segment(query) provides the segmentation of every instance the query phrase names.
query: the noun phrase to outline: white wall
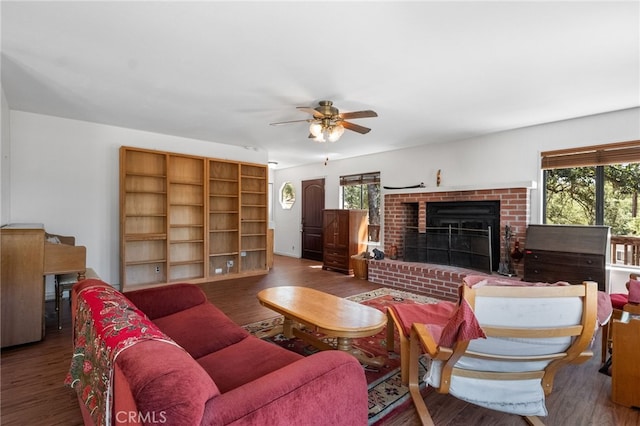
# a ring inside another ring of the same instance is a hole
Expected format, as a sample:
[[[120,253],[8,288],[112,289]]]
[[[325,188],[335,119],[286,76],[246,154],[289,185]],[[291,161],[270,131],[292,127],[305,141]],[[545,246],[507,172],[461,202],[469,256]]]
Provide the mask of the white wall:
[[[10,144],[10,113],[8,103],[6,99],[4,91],[0,87],[1,97],[0,142],[0,225],[4,225],[10,221]]]
[[[47,232],[76,236],[76,244],[87,247],[87,265],[95,270],[101,278],[112,284],[119,284],[119,147],[123,145],[211,157],[267,164],[267,153],[248,150],[243,148],[116,127],[16,111],[11,111],[11,201],[10,222],[43,223]]]
[[[337,161],[329,161],[326,166],[321,163],[285,169],[276,171],[274,187],[277,191],[285,181],[291,181],[300,195],[301,181],[321,177],[325,177],[325,208],[339,208],[339,175],[381,171],[382,186],[408,186],[423,182],[427,187],[436,188],[436,172],[441,169],[442,187],[489,186],[519,182],[534,182],[541,188],[540,152],[551,150],[640,139],[640,107],[627,110],[529,127],[451,143],[432,144],[419,147]],[[283,210],[277,203],[274,210],[275,222],[275,252],[296,257],[301,255],[300,242],[301,203],[298,199],[291,210]],[[541,190],[532,190],[531,223],[541,223]]]
[[[3,222],[30,222],[43,223],[49,232],[76,236],[77,244],[87,246],[87,263],[104,279],[113,284],[119,283],[119,172],[118,149],[123,145],[267,164],[267,153],[251,151],[238,147],[17,111],[10,111],[10,135],[6,134],[3,111],[2,149],[2,206]],[[302,180],[325,177],[326,208],[339,208],[339,175],[380,171],[383,186],[404,186],[424,182],[427,187],[435,187],[436,171],[442,169],[442,187],[475,186],[540,180],[539,155],[540,151],[640,139],[640,108],[520,129],[452,143],[433,144],[415,148],[349,159],[276,170],[273,179],[275,192],[286,181],[294,182],[298,196]],[[277,202],[277,193],[274,205],[275,253],[297,257],[301,255],[300,238],[300,198],[290,210],[283,210]],[[532,223],[540,223],[539,191],[533,190]],[[7,178],[7,154],[11,173]]]

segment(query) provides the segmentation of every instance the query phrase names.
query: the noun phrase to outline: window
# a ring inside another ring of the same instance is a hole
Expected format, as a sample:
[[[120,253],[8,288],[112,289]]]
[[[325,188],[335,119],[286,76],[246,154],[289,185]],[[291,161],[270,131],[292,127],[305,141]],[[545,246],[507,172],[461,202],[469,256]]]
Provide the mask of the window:
[[[280,203],[283,209],[287,210],[291,209],[296,200],[295,191],[295,186],[290,182],[285,182],[282,186],[280,190]]]
[[[544,171],[544,222],[550,224],[605,225],[611,227],[612,245],[611,262],[632,265],[640,265],[640,218],[638,212],[638,200],[640,189],[640,141],[629,142],[542,153],[542,167]]]
[[[369,242],[379,242],[380,226],[380,172],[367,173],[341,176],[340,180],[342,199],[342,209],[361,209],[368,210],[369,224]]]

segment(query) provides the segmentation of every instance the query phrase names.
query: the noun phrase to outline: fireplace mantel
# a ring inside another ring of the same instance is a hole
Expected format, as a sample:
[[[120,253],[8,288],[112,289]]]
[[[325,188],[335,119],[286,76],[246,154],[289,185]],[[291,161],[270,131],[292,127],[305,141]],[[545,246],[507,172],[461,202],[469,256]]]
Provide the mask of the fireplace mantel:
[[[427,186],[418,188],[402,189],[383,189],[382,194],[417,194],[426,193],[449,192],[476,191],[500,189],[516,188],[535,189],[537,188],[537,181],[521,181],[519,182],[506,182],[488,184],[476,185],[446,186]]]

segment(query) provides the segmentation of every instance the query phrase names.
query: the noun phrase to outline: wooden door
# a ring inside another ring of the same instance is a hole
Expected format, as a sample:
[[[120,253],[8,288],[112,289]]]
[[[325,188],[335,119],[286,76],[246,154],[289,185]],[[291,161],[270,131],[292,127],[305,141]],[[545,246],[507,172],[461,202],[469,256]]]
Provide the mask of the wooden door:
[[[324,192],[324,179],[315,179],[302,182],[302,258],[319,261],[323,261],[323,217],[324,201],[325,197]]]

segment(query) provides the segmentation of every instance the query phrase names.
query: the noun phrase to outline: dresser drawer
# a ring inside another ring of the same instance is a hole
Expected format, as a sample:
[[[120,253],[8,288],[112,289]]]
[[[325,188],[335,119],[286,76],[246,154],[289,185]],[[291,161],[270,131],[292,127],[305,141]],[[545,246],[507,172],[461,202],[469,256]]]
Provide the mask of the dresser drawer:
[[[577,253],[564,253],[547,251],[537,250],[525,250],[525,263],[557,265],[578,265],[581,260],[581,255]]]
[[[604,256],[587,254],[581,254],[579,264],[581,267],[592,268],[605,268],[605,261]]]
[[[340,257],[344,258],[348,258],[348,251],[347,249],[339,248],[329,248],[325,247],[324,252],[324,256]]]
[[[349,257],[341,255],[336,255],[325,253],[324,256],[324,265],[328,267],[345,268],[349,268]]]
[[[599,290],[604,290],[606,278],[605,279],[606,271],[603,256],[579,253],[566,253],[535,250],[528,250],[525,252],[524,267],[524,281],[533,282],[551,282],[564,281],[574,284],[579,284],[585,281],[597,281]]]
[[[574,284],[579,284],[585,281],[597,281],[600,287],[604,285],[605,279],[603,271],[598,268],[581,268],[577,269],[570,266],[554,265],[539,265],[535,266],[525,267],[525,275],[524,280],[530,282],[550,282],[565,281]]]

